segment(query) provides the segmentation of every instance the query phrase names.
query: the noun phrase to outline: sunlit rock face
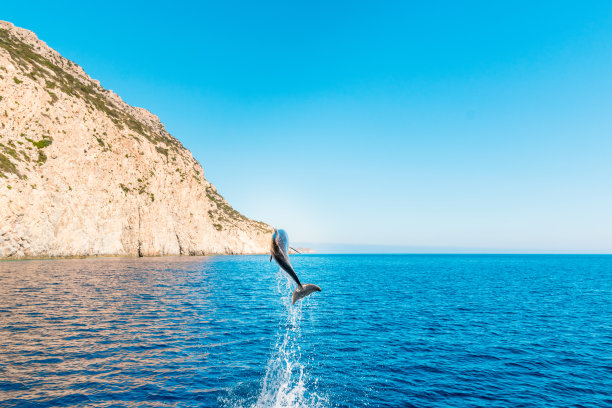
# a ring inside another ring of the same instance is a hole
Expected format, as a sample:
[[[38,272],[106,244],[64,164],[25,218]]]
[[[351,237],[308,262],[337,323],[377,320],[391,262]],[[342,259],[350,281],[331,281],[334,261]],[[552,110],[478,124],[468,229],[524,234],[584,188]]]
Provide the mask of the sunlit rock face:
[[[234,210],[205,178],[202,167],[182,144],[167,132],[157,117],[144,109],[130,106],[114,93],[103,88],[77,65],[61,56],[31,32],[0,21],[0,258],[111,255],[130,255],[137,256],[266,253],[272,229],[266,224],[249,219]]]

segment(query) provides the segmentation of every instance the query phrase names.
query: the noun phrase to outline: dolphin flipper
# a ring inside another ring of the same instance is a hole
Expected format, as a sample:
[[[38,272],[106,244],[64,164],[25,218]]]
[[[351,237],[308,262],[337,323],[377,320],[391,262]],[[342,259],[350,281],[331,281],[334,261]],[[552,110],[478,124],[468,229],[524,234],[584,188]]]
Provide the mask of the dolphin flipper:
[[[320,287],[314,284],[304,284],[302,285],[297,287],[295,291],[293,292],[292,297],[292,304],[295,304],[296,301],[301,299],[309,295],[314,292],[321,291]]]

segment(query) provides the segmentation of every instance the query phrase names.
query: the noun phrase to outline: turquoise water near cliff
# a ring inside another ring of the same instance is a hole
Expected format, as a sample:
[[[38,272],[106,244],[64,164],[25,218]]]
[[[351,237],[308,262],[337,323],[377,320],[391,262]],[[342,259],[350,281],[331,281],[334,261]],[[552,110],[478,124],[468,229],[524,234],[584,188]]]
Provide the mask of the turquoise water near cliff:
[[[331,407],[393,406],[438,407],[512,407],[612,406],[612,256],[492,255],[297,255],[291,259],[302,282],[318,284],[322,289],[295,306],[289,305],[290,282],[266,256],[225,256],[188,258],[102,259],[0,262],[0,407],[112,406]]]

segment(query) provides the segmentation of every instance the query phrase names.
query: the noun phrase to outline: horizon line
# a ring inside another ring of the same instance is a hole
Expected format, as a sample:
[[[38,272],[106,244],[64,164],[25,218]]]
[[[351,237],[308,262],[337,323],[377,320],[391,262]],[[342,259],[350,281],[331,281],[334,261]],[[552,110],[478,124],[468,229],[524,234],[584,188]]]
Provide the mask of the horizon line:
[[[612,253],[594,252],[313,252],[309,253],[290,254],[293,255],[561,255],[559,256],[568,255],[587,255],[608,256],[612,256]],[[263,256],[268,254],[259,254]]]
[[[401,245],[361,244],[337,243],[321,243],[297,241],[292,246],[312,249],[318,254],[501,254],[534,254],[551,255],[556,254],[563,255],[580,254],[591,255],[612,255],[612,249],[608,251],[597,249],[590,250],[586,249],[548,249],[536,248],[532,249],[522,248],[500,248],[466,247],[419,246]]]

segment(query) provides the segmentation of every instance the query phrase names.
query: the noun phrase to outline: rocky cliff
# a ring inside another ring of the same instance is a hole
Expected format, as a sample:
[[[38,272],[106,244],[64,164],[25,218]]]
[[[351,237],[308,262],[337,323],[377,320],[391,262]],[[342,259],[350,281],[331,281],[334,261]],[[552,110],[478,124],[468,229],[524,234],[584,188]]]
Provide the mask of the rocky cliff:
[[[167,132],[157,117],[144,109],[130,106],[114,93],[103,88],[77,65],[61,56],[31,32],[0,21],[0,258],[106,255],[131,255],[135,256],[261,253],[267,252],[271,229],[268,225],[247,218],[234,210],[205,178],[202,167],[181,143]]]

